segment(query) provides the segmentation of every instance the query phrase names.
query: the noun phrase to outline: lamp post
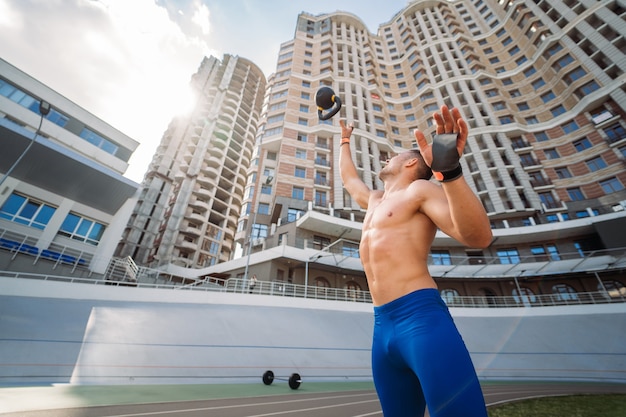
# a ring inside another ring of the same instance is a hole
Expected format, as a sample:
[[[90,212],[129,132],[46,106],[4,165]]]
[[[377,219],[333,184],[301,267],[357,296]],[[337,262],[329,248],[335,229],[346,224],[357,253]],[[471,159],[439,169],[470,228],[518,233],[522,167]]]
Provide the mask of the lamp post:
[[[34,144],[42,126],[43,120],[46,115],[50,113],[51,107],[49,103],[43,100],[41,100],[39,104],[39,108],[40,118],[39,125],[36,130],[33,137],[26,148],[21,154],[18,158],[13,164],[7,171],[0,180],[0,184],[1,186],[4,182]]]
[[[245,293],[246,285],[248,281],[248,275],[250,259],[251,254],[252,242],[252,234],[254,230],[254,225],[256,224],[257,210],[253,210],[253,215],[252,228],[246,228],[249,230],[248,237],[248,250],[245,268],[244,273],[244,277],[242,285],[242,293]]]

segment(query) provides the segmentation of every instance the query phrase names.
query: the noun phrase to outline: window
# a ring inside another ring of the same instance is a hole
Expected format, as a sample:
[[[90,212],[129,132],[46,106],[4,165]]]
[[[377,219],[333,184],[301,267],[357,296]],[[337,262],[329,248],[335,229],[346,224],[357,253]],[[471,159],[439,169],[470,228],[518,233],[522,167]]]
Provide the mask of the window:
[[[268,234],[268,226],[264,224],[260,224],[256,223],[254,225],[253,223],[251,237],[253,239],[266,238]]]
[[[294,172],[294,176],[300,178],[306,178],[306,168],[296,166]]]
[[[309,111],[309,107],[308,105],[300,104],[299,111],[304,113],[308,113]]]
[[[116,155],[118,150],[118,146],[109,141],[98,134],[87,128],[83,128],[79,136],[84,139],[88,142],[100,148],[109,154]]]
[[[315,199],[314,203],[317,207],[318,206],[326,207],[328,203],[327,202],[327,195],[326,191],[315,190]]]
[[[599,157],[596,157],[586,161],[587,166],[591,172],[594,172],[607,167],[606,163],[601,156],[597,156]]]
[[[577,152],[580,152],[584,150],[592,147],[592,145],[590,141],[589,141],[587,137],[578,140],[572,143]]]
[[[268,215],[269,213],[269,204],[265,203],[259,203],[258,208],[258,214]]]
[[[569,64],[575,61],[574,60],[571,56],[572,55],[567,54],[561,58],[553,65],[553,70],[557,71],[565,67]]]
[[[272,191],[272,186],[267,184],[263,184],[261,189],[261,193],[267,195],[271,195]]]
[[[63,236],[69,237],[69,238],[94,245],[98,244],[105,229],[104,225],[89,219],[84,218],[72,213],[69,213],[63,223],[58,233]]]
[[[572,83],[582,77],[586,75],[586,73],[580,66],[569,73],[565,76],[565,81],[569,82],[567,83]]]
[[[557,284],[552,286],[552,294],[556,295],[556,299],[560,301],[574,301],[578,300],[578,294],[575,289],[570,286],[566,284]]]
[[[452,265],[451,258],[449,251],[443,250],[432,250],[431,253],[432,264],[435,265]]]
[[[295,153],[295,157],[299,159],[306,159],[306,150],[304,149],[296,149]]]
[[[549,139],[549,138],[546,132],[536,132],[534,135],[537,142],[548,141]]]
[[[545,149],[544,152],[546,159],[558,159],[560,156],[557,150],[553,148],[551,149]]]
[[[513,249],[502,249],[497,251],[497,255],[500,260],[500,264],[515,264],[520,263],[520,259],[519,254],[517,249],[511,248]]]
[[[293,222],[295,221],[305,213],[301,210],[293,208],[289,208],[288,211],[288,216],[287,221],[289,222]]]
[[[572,175],[568,167],[558,167],[560,168],[555,168],[555,172],[558,178],[561,179],[571,178],[573,176]]]
[[[626,137],[626,131],[619,122],[608,127],[603,129],[603,131],[606,135],[608,139],[609,143],[613,143],[619,141],[625,137]]]
[[[549,244],[545,246],[531,246],[531,252],[533,255],[535,261],[548,261],[546,260],[556,261],[561,259],[556,246],[552,244]]]
[[[342,252],[344,256],[348,257],[359,258],[359,248],[358,244],[347,242],[343,242],[342,248]]]
[[[446,304],[450,304],[454,303],[456,298],[461,296],[457,293],[459,292],[453,289],[442,289],[440,293],[443,300]]]
[[[0,209],[0,217],[16,223],[22,224],[39,229],[44,229],[47,224],[54,213],[56,209],[53,207],[18,194],[12,193]]]
[[[512,290],[512,295],[516,303],[520,304],[529,305],[534,302],[536,302],[536,297],[532,291],[528,288],[522,287],[519,292],[516,288]]]
[[[623,190],[625,188],[622,184],[616,177],[612,177],[612,178],[607,179],[600,182],[600,184],[604,192],[607,194]]]
[[[551,91],[548,92],[541,95],[541,99],[542,99],[544,103],[546,103],[552,100],[556,97],[554,93]]]
[[[541,78],[539,78],[531,83],[535,90],[536,90],[540,88],[545,85],[545,81]]]
[[[585,199],[583,194],[580,188],[578,187],[573,187],[575,188],[571,188],[567,189],[568,196],[570,197],[571,201],[580,201]]]
[[[562,125],[562,129],[563,129],[565,133],[570,133],[575,131],[579,129],[579,128],[576,122],[574,121],[572,121],[564,125]]]
[[[555,117],[566,112],[566,110],[564,106],[562,105],[558,105],[550,110],[553,117]]]
[[[550,192],[546,192],[542,193],[539,193],[539,196],[542,203],[546,208],[550,209],[559,208],[559,206],[552,193]]]
[[[293,186],[292,191],[292,198],[300,200],[304,200],[304,188],[295,186]]]

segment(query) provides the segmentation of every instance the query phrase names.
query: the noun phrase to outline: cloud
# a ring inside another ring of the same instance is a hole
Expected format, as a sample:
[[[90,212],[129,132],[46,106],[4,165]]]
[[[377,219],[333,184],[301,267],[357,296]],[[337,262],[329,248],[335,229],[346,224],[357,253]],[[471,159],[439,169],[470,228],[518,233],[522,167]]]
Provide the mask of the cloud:
[[[194,6],[195,10],[192,17],[192,22],[196,24],[201,30],[203,35],[209,35],[210,31],[210,13],[208,7],[198,1],[194,1]]]
[[[211,52],[207,44],[201,37],[186,35],[178,24],[170,19],[166,10],[156,5],[153,0],[103,0],[99,1],[77,0],[50,1],[32,0],[0,0],[0,56],[141,143],[130,162],[131,166],[126,175],[139,182],[169,122],[185,105],[190,77],[195,73],[203,57]],[[198,8],[200,15],[209,13]],[[27,26],[19,23],[29,21]]]

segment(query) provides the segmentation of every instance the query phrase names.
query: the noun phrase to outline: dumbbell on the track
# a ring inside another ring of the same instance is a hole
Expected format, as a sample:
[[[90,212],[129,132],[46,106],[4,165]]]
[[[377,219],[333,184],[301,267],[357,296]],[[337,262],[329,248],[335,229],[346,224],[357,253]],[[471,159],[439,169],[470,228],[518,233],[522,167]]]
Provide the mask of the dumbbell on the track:
[[[267,370],[262,377],[263,383],[270,386],[275,379],[280,380],[284,380],[288,381],[289,387],[294,390],[298,389],[302,382],[301,377],[298,373],[294,373],[288,378],[275,377],[273,371]]]

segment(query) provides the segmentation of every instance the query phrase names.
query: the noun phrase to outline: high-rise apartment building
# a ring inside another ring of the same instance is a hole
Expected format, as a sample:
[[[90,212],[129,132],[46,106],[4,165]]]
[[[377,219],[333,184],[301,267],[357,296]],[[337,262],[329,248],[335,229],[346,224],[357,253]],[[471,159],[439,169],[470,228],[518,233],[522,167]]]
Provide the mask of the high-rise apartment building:
[[[626,137],[624,71],[626,64],[626,8],[621,1],[417,1],[411,2],[373,35],[358,17],[345,11],[319,15],[299,14],[293,39],[281,45],[275,74],[270,78],[263,124],[250,176],[237,238],[255,254],[251,264],[263,261],[258,251],[277,246],[321,251],[331,247],[345,258],[334,262],[334,271],[320,267],[313,251],[278,259],[269,253],[262,274],[272,280],[288,280],[330,287],[365,288],[364,273],[348,261],[357,255],[363,212],[344,190],[338,173],[339,117],[355,122],[351,151],[363,181],[376,190],[383,186],[376,174],[390,154],[415,146],[413,129],[434,133],[432,115],[443,104],[459,108],[471,127],[462,165],[465,177],[481,200],[491,219],[495,238],[491,248],[481,251],[464,248],[444,235],[438,234],[430,256],[432,265],[453,265],[458,255],[468,264],[513,264],[532,259],[558,260],[624,244],[624,240],[607,230],[624,225]],[[340,114],[325,122],[319,122],[314,99],[318,87],[331,86],[344,103]],[[321,268],[314,280],[308,278],[313,261]],[[477,270],[460,273],[476,277]]]
[[[131,256],[138,264],[154,266],[164,263],[193,268],[198,268],[229,260],[234,249],[234,237],[247,179],[247,172],[252,156],[267,80],[258,66],[245,59],[226,54],[221,61],[213,57],[205,58],[190,83],[197,96],[196,108],[188,115],[174,119],[164,134],[142,183],[142,192],[116,253],[120,256]]]

